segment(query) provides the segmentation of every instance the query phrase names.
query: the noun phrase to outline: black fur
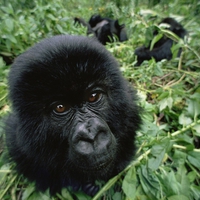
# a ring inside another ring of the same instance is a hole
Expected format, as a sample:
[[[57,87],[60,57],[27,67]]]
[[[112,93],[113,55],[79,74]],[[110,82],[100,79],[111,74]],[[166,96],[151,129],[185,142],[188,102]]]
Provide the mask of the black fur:
[[[79,36],[56,36],[44,40],[34,46],[18,57],[14,62],[11,68],[9,76],[9,95],[12,106],[12,111],[7,120],[6,127],[6,139],[9,152],[12,160],[16,162],[17,170],[31,181],[35,181],[38,189],[44,191],[49,188],[52,195],[61,190],[61,188],[70,186],[75,190],[81,189],[90,195],[94,195],[98,191],[98,187],[94,185],[95,180],[107,180],[122,171],[130,162],[133,158],[135,150],[135,146],[134,141],[136,132],[141,124],[140,109],[136,104],[137,98],[135,92],[129,85],[120,72],[117,62],[105,48],[98,42],[90,38]],[[64,106],[64,112],[60,112]]]
[[[150,43],[148,46],[148,47],[143,46],[138,48],[135,50],[135,54],[137,57],[137,62],[136,66],[138,66],[145,60],[149,60],[152,58],[153,58],[157,61],[164,59],[170,60],[172,57],[172,55],[171,48],[174,42],[173,40],[164,36],[154,45],[154,46],[152,50],[150,50],[150,46],[151,42]],[[178,23],[175,19],[171,18],[165,18],[159,23],[161,24],[162,23],[169,24],[169,30],[174,33],[178,36],[183,39],[186,36],[187,32],[180,23]],[[179,49],[178,56],[180,56],[181,50],[182,49]],[[154,34],[155,36],[157,33],[157,31],[155,31]]]
[[[87,23],[84,19],[75,17],[74,19],[74,23],[77,24],[77,23],[87,27],[87,35],[93,34],[98,40],[100,42],[104,45],[108,42],[114,42],[114,37],[116,36],[120,42],[122,42],[128,40],[127,34],[126,31],[125,26],[124,24],[120,25],[118,21],[119,20],[113,20],[109,18],[104,18],[99,15],[95,15],[97,14],[93,15],[92,15],[89,21]]]

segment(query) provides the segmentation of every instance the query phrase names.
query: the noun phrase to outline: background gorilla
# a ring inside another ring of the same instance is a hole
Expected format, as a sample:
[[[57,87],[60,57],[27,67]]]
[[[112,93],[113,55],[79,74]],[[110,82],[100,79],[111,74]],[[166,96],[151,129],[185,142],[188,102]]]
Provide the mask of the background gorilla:
[[[138,48],[135,50],[135,54],[137,57],[137,61],[136,66],[138,66],[145,60],[149,60],[153,57],[156,61],[161,61],[159,60],[165,59],[169,60],[173,57],[172,56],[171,48],[174,42],[173,40],[165,36],[163,36],[154,46],[152,50],[150,50],[150,48],[151,40],[148,47],[143,46]],[[165,23],[165,24],[169,24],[169,30],[176,34],[178,36],[183,39],[187,33],[187,32],[183,27],[182,25],[172,18],[164,18],[160,23],[160,24]],[[180,56],[181,50],[182,49],[179,49],[178,56]],[[158,34],[158,33],[156,30],[154,33],[154,36]]]
[[[136,93],[130,87],[122,76],[116,61],[104,47],[98,42],[90,38],[79,36],[56,36],[44,40],[27,51],[18,57],[13,64],[9,76],[9,83],[10,91],[9,96],[12,103],[12,112],[8,118],[6,129],[6,139],[10,155],[16,163],[17,170],[30,180],[35,182],[38,189],[43,191],[50,187],[50,194],[58,193],[62,187],[70,186],[75,190],[80,188],[88,194],[93,195],[97,192],[98,187],[94,185],[95,180],[107,180],[118,173],[126,167],[133,158],[135,149],[134,140],[136,132],[141,124],[141,120],[139,115],[140,109],[136,104]]]
[[[113,20],[109,18],[103,18],[99,15],[96,15],[96,14],[92,16],[91,17],[88,23],[83,19],[81,18],[74,18],[75,24],[77,23],[82,24],[82,25],[87,27],[87,35],[94,34],[97,39],[104,45],[108,42],[113,42],[114,40],[114,34],[118,38],[120,42],[122,42],[128,40],[127,34],[126,33],[125,26],[124,24],[120,25],[119,24],[118,20]]]

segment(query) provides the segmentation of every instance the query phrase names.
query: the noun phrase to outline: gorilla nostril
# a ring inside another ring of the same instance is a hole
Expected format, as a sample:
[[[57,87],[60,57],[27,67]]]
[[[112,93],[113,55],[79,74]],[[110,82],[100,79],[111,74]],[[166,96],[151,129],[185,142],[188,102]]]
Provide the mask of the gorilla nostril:
[[[96,137],[94,143],[95,141],[95,147],[98,148],[103,149],[101,148],[106,148],[111,142],[111,135],[109,133],[102,131],[103,132],[99,132]]]
[[[78,144],[76,145],[76,149],[79,153],[84,154],[89,154],[93,152],[94,150],[93,143],[90,141],[83,140],[79,140]]]

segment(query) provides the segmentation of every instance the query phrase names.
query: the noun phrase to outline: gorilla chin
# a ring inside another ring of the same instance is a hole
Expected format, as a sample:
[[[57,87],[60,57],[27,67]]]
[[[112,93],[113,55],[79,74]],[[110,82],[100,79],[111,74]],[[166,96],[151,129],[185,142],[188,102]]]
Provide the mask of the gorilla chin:
[[[111,54],[105,49],[103,45],[91,38],[79,36],[60,35],[45,39],[28,50],[15,59],[10,71],[8,79],[9,87],[9,98],[12,105],[12,111],[9,115],[6,121],[6,141],[11,159],[16,163],[16,170],[35,183],[38,190],[43,191],[49,189],[52,196],[61,190],[64,187],[70,187],[74,190],[81,190],[92,196],[100,189],[95,184],[96,180],[106,181],[117,174],[125,168],[133,158],[135,153],[135,135],[141,124],[140,108],[137,104],[137,97],[136,92],[123,77],[120,71],[118,64]]]

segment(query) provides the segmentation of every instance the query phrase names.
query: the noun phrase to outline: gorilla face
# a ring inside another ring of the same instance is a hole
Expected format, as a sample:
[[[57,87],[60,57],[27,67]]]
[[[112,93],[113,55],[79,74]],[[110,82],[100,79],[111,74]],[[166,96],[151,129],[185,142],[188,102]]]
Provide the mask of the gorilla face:
[[[16,162],[17,170],[25,176],[31,181],[35,181],[38,189],[43,191],[49,188],[52,194],[59,192],[62,187],[70,186],[75,189],[80,187],[88,194],[93,195],[97,190],[93,184],[95,180],[107,180],[118,173],[125,168],[134,156],[135,144],[134,146],[135,133],[141,124],[141,120],[139,115],[140,109],[135,102],[137,98],[134,90],[131,89],[120,73],[117,62],[101,44],[89,38],[78,36],[56,36],[44,40],[28,50],[17,58],[11,68],[9,76],[9,87],[10,91],[9,95],[12,105],[12,112],[7,119],[6,130],[6,136],[7,144],[11,158]],[[83,189],[88,183],[93,185],[88,189]]]

